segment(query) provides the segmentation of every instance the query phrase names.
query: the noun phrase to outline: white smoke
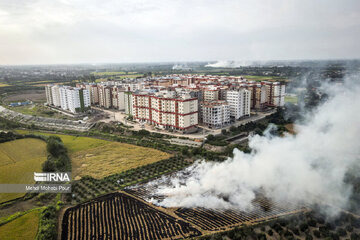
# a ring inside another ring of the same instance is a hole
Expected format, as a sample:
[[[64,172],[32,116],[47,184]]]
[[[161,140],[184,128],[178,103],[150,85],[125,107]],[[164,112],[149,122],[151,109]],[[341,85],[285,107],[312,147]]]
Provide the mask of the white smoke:
[[[343,85],[327,86],[328,100],[315,111],[308,115],[304,124],[296,126],[297,136],[287,134],[281,138],[267,134],[263,136],[256,135],[250,138],[249,145],[253,150],[249,155],[236,149],[234,153],[234,157],[220,163],[214,162],[199,161],[184,173],[190,176],[183,178],[182,174],[167,181],[167,184],[158,187],[157,194],[168,196],[163,200],[155,203],[167,207],[196,207],[219,208],[237,207],[242,210],[250,208],[256,192],[260,190],[269,197],[277,201],[288,201],[308,204],[323,203],[339,207],[345,207],[352,188],[344,183],[344,176],[349,169],[360,165],[360,84],[354,81],[346,81]]]
[[[205,66],[205,67],[222,68],[238,68],[242,66],[249,66],[253,64],[252,62],[248,61],[233,61],[227,60],[225,61],[218,61],[215,63],[210,63],[206,65]]]

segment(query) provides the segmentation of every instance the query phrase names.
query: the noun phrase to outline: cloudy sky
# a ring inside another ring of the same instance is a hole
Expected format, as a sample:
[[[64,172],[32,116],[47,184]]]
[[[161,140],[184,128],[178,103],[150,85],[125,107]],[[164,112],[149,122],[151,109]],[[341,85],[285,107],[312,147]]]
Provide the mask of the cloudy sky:
[[[0,0],[0,64],[95,63],[124,62],[179,61],[210,60],[266,60],[356,58],[360,58],[360,1],[355,0],[180,0],[34,0]]]

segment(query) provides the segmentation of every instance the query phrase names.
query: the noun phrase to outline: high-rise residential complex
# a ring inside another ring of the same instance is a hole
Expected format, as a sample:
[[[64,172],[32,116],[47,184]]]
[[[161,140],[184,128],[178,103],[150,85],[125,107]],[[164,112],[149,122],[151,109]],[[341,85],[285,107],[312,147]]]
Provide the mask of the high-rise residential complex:
[[[53,86],[48,85],[45,87],[46,91],[47,102],[48,104],[53,106],[60,107],[64,110],[71,111],[73,113],[77,113],[87,111],[90,107],[91,104],[90,99],[90,95],[88,90],[80,88],[75,88],[67,86]],[[46,90],[50,89],[51,91]]]
[[[198,124],[198,99],[190,97],[189,95],[181,97],[175,97],[164,94],[153,95],[145,93],[133,93],[133,115],[136,120],[151,124],[163,129],[169,129],[183,131],[185,132],[194,130]]]
[[[93,105],[108,109],[113,109],[124,111],[128,116],[132,116],[135,120],[153,125],[160,128],[172,130],[187,131],[196,127],[199,122],[209,127],[214,128],[225,126],[230,122],[250,115],[250,110],[260,111],[269,107],[280,107],[284,105],[285,85],[281,83],[264,81],[260,82],[248,81],[244,78],[239,76],[189,75],[174,74],[165,76],[140,79],[114,80],[97,83],[78,83],[75,88],[50,84],[45,87],[48,104],[73,112],[83,111],[88,106]]]
[[[217,128],[225,126],[229,124],[230,124],[230,110],[229,105],[226,101],[222,101],[218,100],[220,101],[203,102],[201,105],[201,111],[203,124],[211,128]]]
[[[239,89],[228,90],[227,93],[226,100],[229,105],[230,109],[230,117],[235,119],[235,120],[240,118],[244,116],[250,116],[250,102],[251,100],[250,91],[247,90],[243,88],[239,88]]]
[[[267,101],[268,105],[276,106],[279,107],[284,106],[285,102],[284,100],[285,94],[285,85],[281,84],[278,82],[263,82],[263,83],[266,87],[266,91]]]

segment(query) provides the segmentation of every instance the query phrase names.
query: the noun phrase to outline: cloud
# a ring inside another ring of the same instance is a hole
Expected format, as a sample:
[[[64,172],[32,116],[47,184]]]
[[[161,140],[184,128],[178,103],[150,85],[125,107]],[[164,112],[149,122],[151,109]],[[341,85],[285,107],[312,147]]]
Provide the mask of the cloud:
[[[198,0],[193,1],[179,0],[172,1],[158,0],[125,0],[121,1],[77,0],[56,0],[52,1],[42,0],[19,1],[3,0],[0,4],[0,45],[5,47],[0,50],[0,64],[45,63],[102,62],[181,61],[227,59],[240,60],[302,59],[307,58],[351,58],[359,56],[360,50],[356,40],[360,37],[360,2],[353,0],[340,1],[302,1],[298,0],[290,1],[276,0],[242,1],[230,0],[221,2]]]

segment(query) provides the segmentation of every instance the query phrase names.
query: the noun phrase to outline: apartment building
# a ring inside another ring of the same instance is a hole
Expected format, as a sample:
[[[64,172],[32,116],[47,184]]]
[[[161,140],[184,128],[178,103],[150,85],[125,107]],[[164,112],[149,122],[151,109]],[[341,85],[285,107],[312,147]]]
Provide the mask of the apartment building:
[[[57,85],[55,85],[51,87],[52,99],[52,103],[55,107],[59,107],[61,106],[60,97],[60,89],[59,91],[60,87]]]
[[[284,106],[285,102],[285,86],[284,84],[280,84],[280,82],[262,82],[263,86],[264,84],[266,88],[266,97],[267,97],[266,101],[268,105],[273,106],[280,107]]]
[[[236,120],[244,116],[250,116],[250,104],[251,100],[250,91],[243,88],[237,88],[239,89],[228,90],[226,96],[226,100],[229,105],[230,109],[230,117]]]
[[[87,84],[85,88],[89,91],[91,104],[94,105],[98,105],[99,103],[99,93],[97,84],[93,83],[94,84]]]
[[[202,120],[203,124],[209,127],[210,128],[220,128],[229,124],[230,124],[230,109],[229,104],[225,101],[214,101],[210,102],[204,102],[201,104],[201,108]]]
[[[132,92],[127,91],[125,92],[124,93],[124,105],[125,113],[130,116],[133,116],[133,99]]]
[[[68,104],[67,89],[71,87],[68,86],[63,86],[59,88],[60,98],[60,107],[64,110],[68,110],[69,108]]]
[[[74,88],[67,86],[61,86],[63,87],[59,87],[60,99],[60,105],[63,110],[68,110],[72,112],[73,113],[83,112],[89,109],[91,104],[90,99],[90,95],[88,90],[79,88]]]
[[[52,105],[53,105],[53,101],[52,88],[54,85],[52,84],[47,85],[45,86],[45,90],[46,96],[47,104]]]
[[[252,109],[256,109],[258,110],[263,108],[264,107],[265,107],[267,101],[266,94],[267,94],[266,91],[267,91],[266,86],[260,83],[253,83],[249,84],[246,84],[246,88],[250,91],[251,98],[251,102],[250,104]]]
[[[112,107],[119,110],[125,110],[125,94],[124,96],[125,90],[117,86],[115,86],[112,88],[111,95],[112,93],[111,99],[112,97]]]
[[[111,108],[112,106],[112,88],[111,86],[99,85],[98,84],[99,102],[99,106],[102,107],[107,108]]]
[[[187,132],[195,130],[198,124],[198,99],[190,97],[189,95],[181,97],[172,97],[163,93],[161,94],[154,95],[146,93],[133,93],[133,114],[135,119],[141,122],[145,122],[163,129],[172,130],[176,130],[184,132]]]
[[[203,91],[203,100],[206,101],[215,101],[219,100],[219,92],[220,92],[218,88],[214,87],[208,87],[210,88],[205,88]]]

